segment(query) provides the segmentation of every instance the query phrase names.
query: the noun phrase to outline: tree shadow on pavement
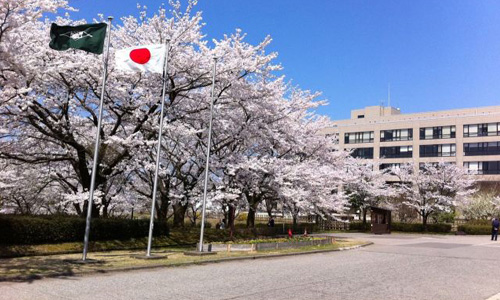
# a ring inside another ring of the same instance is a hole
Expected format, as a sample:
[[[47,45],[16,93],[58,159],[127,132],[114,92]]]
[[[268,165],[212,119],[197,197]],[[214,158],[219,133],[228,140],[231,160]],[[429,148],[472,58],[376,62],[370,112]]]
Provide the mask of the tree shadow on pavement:
[[[0,282],[32,282],[35,280],[41,279],[44,277],[62,277],[73,276],[80,271],[83,271],[89,267],[84,264],[80,264],[58,258],[58,259],[40,256],[38,257],[28,257],[8,259],[0,259]],[[102,264],[102,262],[97,262],[97,264]]]

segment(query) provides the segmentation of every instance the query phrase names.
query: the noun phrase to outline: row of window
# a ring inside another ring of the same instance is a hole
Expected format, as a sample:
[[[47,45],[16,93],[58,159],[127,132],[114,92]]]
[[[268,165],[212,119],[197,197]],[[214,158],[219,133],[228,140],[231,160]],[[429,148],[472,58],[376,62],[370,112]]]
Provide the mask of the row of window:
[[[486,175],[495,174],[500,174],[500,161],[490,161],[488,162],[464,162],[464,168],[465,168],[472,174]]]
[[[484,142],[480,143],[464,143],[464,155],[467,156],[491,155],[499,155],[500,153],[500,142]]]
[[[500,155],[500,142],[483,142],[481,143],[464,143],[464,156],[470,156],[495,155]],[[420,157],[451,157],[456,156],[456,144],[439,144],[437,145],[420,145],[419,148]],[[380,158],[405,158],[412,157],[413,151],[413,146],[395,146],[393,147],[380,147]],[[367,148],[357,148],[353,150],[352,155],[353,157],[362,158],[373,159],[373,150],[372,146]]]
[[[380,140],[381,142],[392,141],[405,141],[412,140],[413,138],[413,129],[399,129],[395,130],[384,130],[380,132]]]
[[[500,135],[500,123],[486,123],[482,124],[463,125],[463,136],[466,137],[491,136],[496,136]],[[446,126],[428,127],[420,128],[420,132],[419,136],[421,140],[456,138],[456,126],[452,125],[453,126]],[[385,130],[380,130],[380,142],[397,141],[406,141],[413,140],[413,129],[409,128],[407,129]],[[367,131],[365,132],[357,132],[345,133],[344,140],[344,144],[363,143],[371,143],[374,139],[374,131]]]
[[[448,157],[456,155],[456,148],[455,144],[444,144],[442,145],[421,145],[419,150],[420,152],[420,157]],[[380,147],[380,158],[409,158],[413,156],[413,146],[395,146],[393,147]],[[358,148],[354,149],[351,155],[354,157],[359,158],[373,159],[373,148]]]
[[[437,127],[432,127],[420,128],[420,140],[436,139],[440,139],[455,138],[456,136],[456,127],[454,126],[441,126]]]
[[[464,125],[464,137],[468,137],[489,136],[496,136],[500,135],[499,129],[500,127],[500,123],[487,123],[483,124]]]
[[[470,174],[485,175],[500,174],[500,161],[490,161],[488,162],[464,162],[463,166]],[[382,170],[386,169],[399,168],[401,165],[401,163],[386,163],[384,164],[380,164],[379,169]],[[425,164],[421,163],[420,168]]]
[[[399,146],[395,147],[380,147],[380,158],[407,158],[412,157],[413,153],[413,147],[411,146]]]
[[[439,145],[421,145],[420,148],[420,157],[446,157],[455,156],[456,154],[456,148],[455,144],[441,144]]]
[[[373,130],[368,132],[362,132],[346,133],[345,135],[344,142],[345,144],[362,143],[369,143],[373,142],[374,138],[374,134]]]

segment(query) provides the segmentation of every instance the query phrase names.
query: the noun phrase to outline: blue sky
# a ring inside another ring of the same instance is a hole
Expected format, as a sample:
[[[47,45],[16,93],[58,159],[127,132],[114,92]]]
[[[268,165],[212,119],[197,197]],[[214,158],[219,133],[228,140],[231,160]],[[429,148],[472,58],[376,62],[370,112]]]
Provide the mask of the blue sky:
[[[350,110],[370,105],[387,104],[387,91],[389,82],[391,87],[391,106],[400,107],[403,113],[494,105],[500,105],[500,2],[487,0],[421,0],[417,1],[403,0],[318,0],[314,1],[282,0],[200,0],[196,9],[202,11],[206,25],[204,32],[211,38],[219,39],[226,33],[231,33],[238,27],[248,34],[247,41],[255,45],[269,34],[274,40],[269,50],[279,52],[278,60],[284,67],[283,73],[294,83],[305,89],[321,91],[330,104],[318,110],[334,119],[349,118]],[[79,10],[73,17],[91,19],[100,13],[117,17],[133,14],[137,16],[137,2],[146,5],[151,14],[165,1],[109,0],[69,0],[70,4]]]

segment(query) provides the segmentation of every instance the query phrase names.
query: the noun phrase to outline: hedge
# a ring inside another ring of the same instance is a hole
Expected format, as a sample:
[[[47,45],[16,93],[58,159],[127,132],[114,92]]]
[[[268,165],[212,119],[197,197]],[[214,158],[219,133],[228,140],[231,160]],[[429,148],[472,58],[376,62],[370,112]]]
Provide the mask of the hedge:
[[[474,235],[490,235],[492,232],[492,226],[490,225],[474,225],[466,224],[464,225],[459,225],[457,229],[458,229],[459,232],[463,232],[467,234]]]
[[[423,224],[417,223],[396,223],[396,222],[391,224],[391,231],[410,232],[425,232]],[[452,225],[450,224],[427,224],[427,232],[442,233],[447,233],[451,232]]]
[[[33,244],[56,243],[82,241],[84,236],[86,222],[84,218],[73,216],[23,216],[5,215],[0,217],[0,244],[6,245],[21,244]],[[111,219],[92,219],[90,237],[90,241],[101,240],[124,240],[134,238],[138,238],[147,236],[149,231],[149,220],[145,219],[137,220],[109,218]],[[155,222],[154,231],[154,236],[168,236],[169,232],[168,225],[164,222],[161,223]]]
[[[235,224],[236,231],[247,232],[245,233],[251,232],[258,236],[260,235],[265,236],[284,235],[288,234],[288,230],[292,228],[292,233],[295,235],[303,235],[306,229],[308,234],[318,231],[317,226],[311,223],[299,223],[294,228],[293,224],[287,224],[283,227],[283,223],[276,223],[274,227],[269,227],[264,223],[256,223],[254,228],[247,228],[245,224]]]
[[[359,231],[366,232],[371,231],[371,224],[372,223],[368,222],[364,224],[361,222],[351,222],[349,225],[349,230]]]

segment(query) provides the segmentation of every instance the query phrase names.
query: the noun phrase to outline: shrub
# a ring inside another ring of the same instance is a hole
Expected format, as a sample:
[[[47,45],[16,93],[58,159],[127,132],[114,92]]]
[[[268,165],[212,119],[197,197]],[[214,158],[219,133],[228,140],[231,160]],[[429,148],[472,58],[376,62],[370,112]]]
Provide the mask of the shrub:
[[[477,219],[475,220],[470,220],[465,224],[468,225],[478,225],[487,226],[491,226],[492,221],[491,220]]]
[[[483,235],[483,234],[487,235],[491,234],[491,229],[492,231],[491,225],[474,225],[466,224],[464,225],[459,225],[458,227],[458,231],[464,232],[464,233],[472,235]]]
[[[256,235],[265,236],[284,235],[288,234],[288,229],[292,229],[292,233],[295,235],[303,235],[306,229],[308,234],[318,231],[316,225],[311,223],[305,223],[297,224],[295,227],[291,224],[285,224],[284,227],[282,223],[277,225],[276,223],[274,227],[268,227],[267,224],[261,223],[256,223],[254,228],[247,228],[245,224],[235,224],[236,231],[240,231],[246,233],[251,232]]]
[[[242,222],[247,220],[248,214],[247,212],[242,212],[235,218],[235,222],[236,221]]]
[[[364,232],[371,231],[371,225],[368,221],[368,223],[364,224],[361,222],[351,222],[349,225],[349,230],[359,231]]]
[[[86,222],[84,218],[73,216],[20,216],[9,215],[0,217],[0,244],[32,244],[55,243],[83,241]],[[148,236],[149,230],[149,220],[145,219],[140,220],[120,219],[92,219],[91,225],[90,240],[121,240],[144,237]],[[154,231],[154,236],[164,236],[169,234],[168,225],[164,222],[161,223],[155,222]]]
[[[417,223],[392,223],[391,226],[391,231],[410,232],[424,232],[424,228],[423,224]],[[452,226],[449,224],[427,224],[427,232],[442,233],[449,233],[451,230]]]

